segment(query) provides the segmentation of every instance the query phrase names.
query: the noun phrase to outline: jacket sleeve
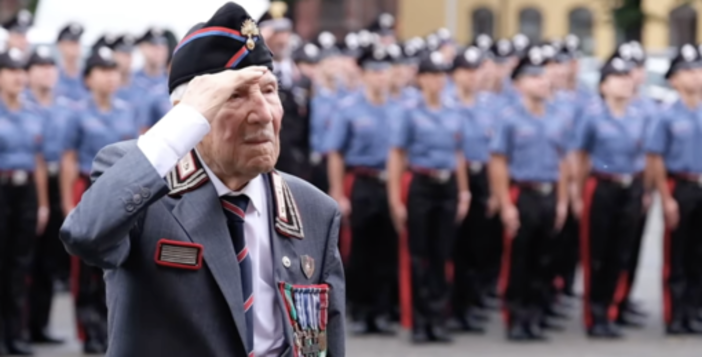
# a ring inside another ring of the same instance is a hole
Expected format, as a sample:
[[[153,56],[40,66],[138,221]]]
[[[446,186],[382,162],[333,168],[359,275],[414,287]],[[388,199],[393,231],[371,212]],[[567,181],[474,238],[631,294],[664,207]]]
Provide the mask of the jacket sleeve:
[[[91,176],[92,185],[83,195],[81,201],[66,218],[60,232],[60,237],[68,252],[79,257],[89,264],[105,269],[115,269],[127,260],[130,250],[130,235],[136,235],[137,222],[151,204],[157,201],[168,192],[167,183],[158,173],[134,142],[125,142],[105,147],[97,155],[94,161]]]
[[[340,227],[341,214],[337,209],[332,220],[329,233],[329,239],[327,240],[326,253],[323,270],[323,281],[330,286],[328,313],[328,323],[327,327],[328,343],[328,357],[341,357],[345,356],[345,313],[346,309],[345,304],[346,295],[345,290],[345,280],[343,266],[338,246]]]

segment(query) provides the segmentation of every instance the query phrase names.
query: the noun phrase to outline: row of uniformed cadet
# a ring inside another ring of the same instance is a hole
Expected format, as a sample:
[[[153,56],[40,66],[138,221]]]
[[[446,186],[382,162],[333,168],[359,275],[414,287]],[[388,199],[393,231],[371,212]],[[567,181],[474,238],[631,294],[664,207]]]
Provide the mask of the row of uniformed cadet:
[[[64,217],[75,205],[87,183],[92,161],[98,150],[111,143],[136,137],[167,110],[166,67],[168,49],[164,35],[157,29],[150,29],[137,42],[128,35],[118,37],[105,36],[98,41],[84,63],[80,43],[83,30],[79,24],[69,24],[59,32],[56,45],[57,58],[49,45],[30,48],[26,39],[26,33],[32,23],[31,14],[22,10],[2,26],[9,32],[7,48],[0,57],[0,354],[29,355],[33,353],[29,343],[62,343],[47,331],[55,281],[67,279],[69,268],[73,274],[71,284],[76,300],[79,330],[85,342],[84,351],[90,353],[100,353],[106,351],[106,313],[102,272],[76,261],[71,264],[58,238],[58,232]],[[137,43],[145,57],[146,66],[139,72],[131,74],[131,55]]]

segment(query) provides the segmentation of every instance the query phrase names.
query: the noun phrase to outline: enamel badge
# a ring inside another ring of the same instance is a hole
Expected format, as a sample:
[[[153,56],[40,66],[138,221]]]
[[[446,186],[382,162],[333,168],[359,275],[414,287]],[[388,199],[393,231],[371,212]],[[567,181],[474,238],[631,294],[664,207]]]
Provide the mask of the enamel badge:
[[[306,277],[310,280],[313,275],[315,270],[315,262],[313,258],[308,255],[301,255],[300,259],[302,270]]]

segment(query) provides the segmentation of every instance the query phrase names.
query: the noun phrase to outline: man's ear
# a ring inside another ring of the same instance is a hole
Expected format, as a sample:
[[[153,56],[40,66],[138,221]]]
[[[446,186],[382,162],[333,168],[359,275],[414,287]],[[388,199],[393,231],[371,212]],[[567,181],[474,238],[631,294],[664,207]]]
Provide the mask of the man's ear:
[[[173,106],[175,106],[179,104],[180,102],[180,100],[176,100],[173,102]]]

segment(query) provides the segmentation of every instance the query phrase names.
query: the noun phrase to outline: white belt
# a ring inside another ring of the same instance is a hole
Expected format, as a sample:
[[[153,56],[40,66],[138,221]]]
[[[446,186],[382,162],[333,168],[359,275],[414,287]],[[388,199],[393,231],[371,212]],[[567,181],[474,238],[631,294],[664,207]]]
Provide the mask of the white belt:
[[[469,165],[469,169],[470,173],[474,174],[478,174],[481,173],[484,167],[484,164],[481,162],[470,162]]]
[[[47,165],[47,171],[49,175],[53,177],[58,176],[60,169],[60,163],[58,162],[48,162]]]
[[[323,157],[320,153],[314,152],[310,154],[310,160],[313,165],[317,165],[320,163],[321,163]]]

